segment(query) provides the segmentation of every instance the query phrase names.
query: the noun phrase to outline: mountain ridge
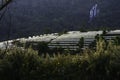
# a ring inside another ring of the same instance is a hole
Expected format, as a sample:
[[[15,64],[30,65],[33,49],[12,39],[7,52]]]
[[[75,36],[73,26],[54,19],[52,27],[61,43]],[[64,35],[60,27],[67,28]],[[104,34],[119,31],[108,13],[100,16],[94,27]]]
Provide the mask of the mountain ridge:
[[[10,8],[0,23],[0,32],[0,36],[1,36],[0,40],[6,40],[9,29],[10,20],[9,17],[9,13],[10,13],[12,17],[11,22],[10,39],[21,37],[27,37],[30,35],[35,35],[47,33],[52,32],[61,32],[65,30],[80,30],[81,28],[93,30],[96,29],[98,29],[106,27],[113,29],[119,29],[120,24],[118,23],[120,22],[119,20],[120,16],[119,15],[120,11],[119,10],[120,6],[118,5],[120,1],[119,0],[113,1],[115,0],[99,0],[95,1],[91,0],[28,0],[17,0],[8,6],[10,7]],[[89,12],[92,7],[95,3],[98,3],[100,9],[100,13],[98,17],[94,19],[91,23],[88,23],[89,17]],[[6,23],[7,22],[9,23]]]

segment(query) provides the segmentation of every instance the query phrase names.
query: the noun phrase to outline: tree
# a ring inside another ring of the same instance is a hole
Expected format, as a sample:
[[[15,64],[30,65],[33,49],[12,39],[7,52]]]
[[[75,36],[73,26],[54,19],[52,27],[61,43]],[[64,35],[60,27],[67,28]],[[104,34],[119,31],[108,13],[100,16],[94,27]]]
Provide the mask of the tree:
[[[48,43],[44,42],[39,42],[37,46],[37,49],[40,56],[40,53],[45,53],[49,52],[49,50]]]
[[[2,0],[2,4],[0,6],[0,11],[6,7],[6,6],[12,2],[12,0]],[[3,4],[3,2],[4,2],[4,3]]]
[[[120,37],[117,36],[114,40],[114,44],[116,45],[120,45]]]
[[[78,44],[79,48],[80,51],[81,49],[82,47],[83,49],[84,43],[84,39],[85,38],[81,37]]]
[[[106,30],[103,30],[103,35],[105,35],[107,33]]]

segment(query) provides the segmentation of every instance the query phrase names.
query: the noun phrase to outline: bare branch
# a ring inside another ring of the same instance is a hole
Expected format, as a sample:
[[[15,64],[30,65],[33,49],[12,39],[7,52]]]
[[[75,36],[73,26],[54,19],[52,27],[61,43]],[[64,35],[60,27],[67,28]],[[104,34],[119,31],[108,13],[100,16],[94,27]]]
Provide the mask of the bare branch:
[[[2,4],[0,4],[0,11],[4,8],[10,3],[13,1],[11,0],[2,0],[2,2],[1,0]]]

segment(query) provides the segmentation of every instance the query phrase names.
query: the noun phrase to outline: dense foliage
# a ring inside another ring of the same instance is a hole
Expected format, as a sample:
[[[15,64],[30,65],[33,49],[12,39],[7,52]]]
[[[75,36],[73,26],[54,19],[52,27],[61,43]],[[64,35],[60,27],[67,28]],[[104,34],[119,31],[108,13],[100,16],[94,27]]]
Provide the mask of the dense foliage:
[[[37,52],[31,49],[25,49],[15,48],[8,50],[5,52],[4,50],[0,50],[0,79],[3,80],[119,80],[120,72],[120,46],[116,45],[115,46],[113,41],[109,42],[110,43],[106,45],[106,42],[102,39],[97,42],[96,52],[95,50],[86,49],[83,53],[79,54],[72,55],[68,53],[66,54],[60,54],[49,56],[51,55],[46,54],[39,56]]]

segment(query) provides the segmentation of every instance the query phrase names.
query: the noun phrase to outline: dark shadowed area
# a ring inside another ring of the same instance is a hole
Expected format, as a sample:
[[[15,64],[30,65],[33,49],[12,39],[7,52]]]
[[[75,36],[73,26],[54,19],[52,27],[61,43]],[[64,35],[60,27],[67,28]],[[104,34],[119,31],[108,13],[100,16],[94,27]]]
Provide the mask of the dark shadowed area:
[[[12,39],[22,37],[27,37],[31,35],[37,35],[45,33],[56,32],[60,32],[66,30],[74,30],[87,29],[93,30],[103,28],[101,27],[106,27],[114,29],[119,29],[120,24],[120,12],[119,8],[120,8],[119,2],[120,2],[119,0],[97,0],[96,2],[93,0],[15,0],[7,7],[9,7],[5,15],[0,22],[0,41],[8,39],[7,37],[8,32],[10,34],[10,38],[9,39]],[[88,23],[89,19],[89,12],[91,8],[95,3],[97,3],[100,9],[100,14],[90,23]],[[4,11],[3,9],[0,13],[0,14]]]

